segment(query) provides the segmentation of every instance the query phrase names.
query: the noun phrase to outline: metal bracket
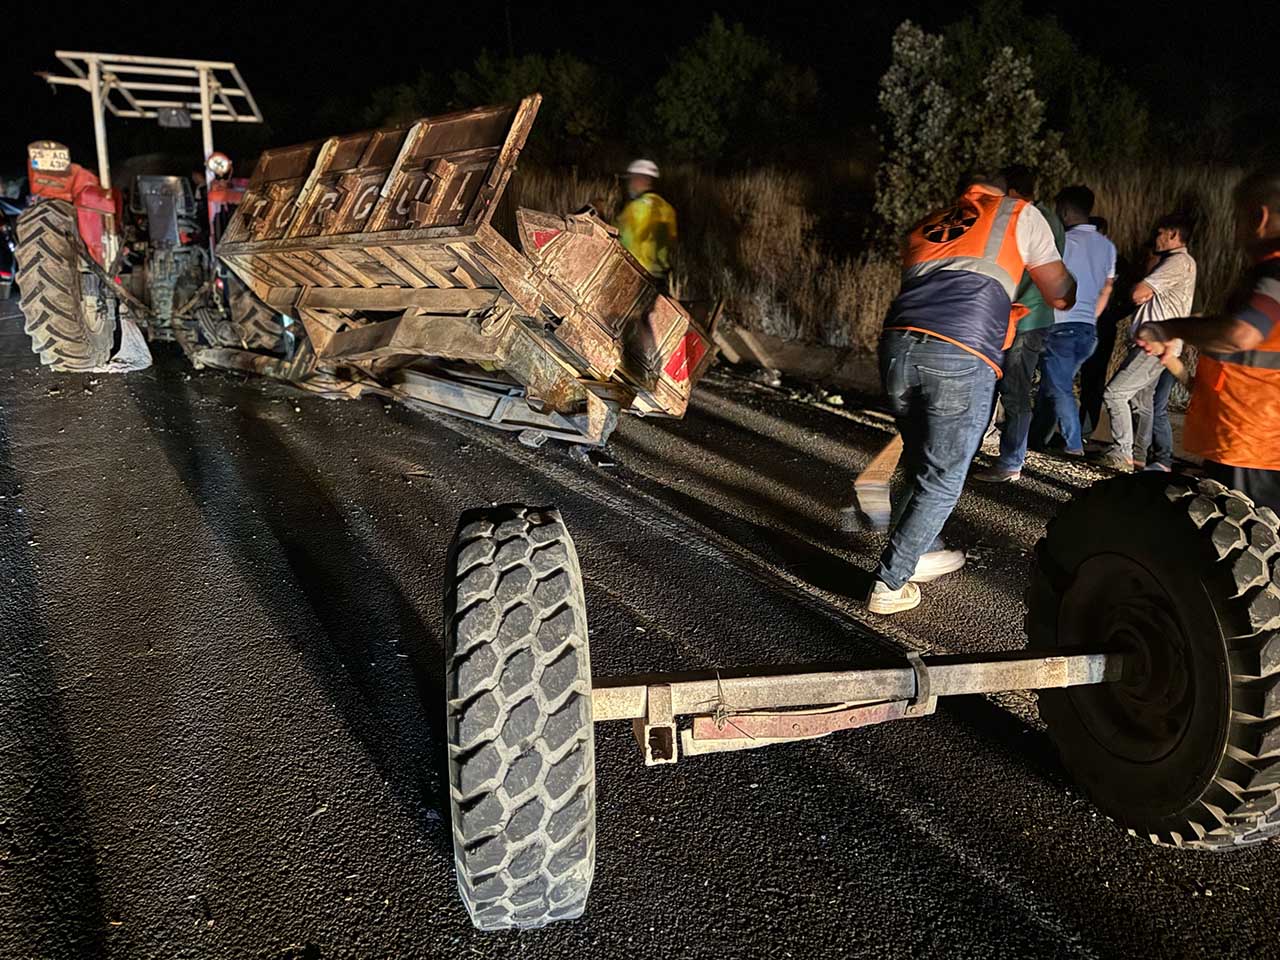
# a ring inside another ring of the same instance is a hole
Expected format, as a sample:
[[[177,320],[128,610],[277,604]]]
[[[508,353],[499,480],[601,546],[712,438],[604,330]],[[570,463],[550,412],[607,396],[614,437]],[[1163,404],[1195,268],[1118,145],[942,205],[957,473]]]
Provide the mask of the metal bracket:
[[[671,687],[665,683],[647,687],[646,716],[633,720],[633,732],[642,750],[646,766],[675,763],[679,759]]]
[[[937,705],[937,696],[933,695],[928,666],[924,662],[920,654],[914,652],[910,652],[905,655],[915,675],[915,695],[908,703],[903,714],[905,718],[924,716],[935,713]]]

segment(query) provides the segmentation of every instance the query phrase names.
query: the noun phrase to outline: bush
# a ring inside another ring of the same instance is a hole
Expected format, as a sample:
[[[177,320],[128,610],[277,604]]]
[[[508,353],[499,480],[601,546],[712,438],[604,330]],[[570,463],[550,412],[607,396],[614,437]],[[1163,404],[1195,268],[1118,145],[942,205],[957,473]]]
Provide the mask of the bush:
[[[889,124],[883,133],[884,156],[876,178],[875,211],[883,224],[882,241],[894,241],[921,216],[952,198],[958,178],[969,168],[997,169],[1011,163],[1025,163],[1039,170],[1042,192],[1064,181],[1071,168],[1058,132],[1044,129],[1045,105],[1033,89],[1030,59],[1005,46],[995,53],[980,76],[958,71],[944,36],[929,34],[908,20],[894,32],[892,62],[880,82],[879,104]]]
[[[788,65],[761,40],[748,34],[740,24],[729,26],[718,15],[713,17],[705,33],[691,44],[681,49],[655,86],[653,104],[638,104],[632,125],[639,130],[652,130],[652,143],[635,143],[638,148],[658,147],[673,159],[715,163],[729,156],[753,159],[771,151],[773,146],[788,139],[813,106],[818,92],[814,73]]]
[[[674,280],[680,296],[692,299],[725,297],[732,322],[783,337],[873,351],[887,307],[899,288],[899,266],[894,262],[870,255],[853,257],[830,253],[815,238],[817,194],[824,184],[793,171],[766,168],[722,177],[689,165],[677,165],[664,173],[661,192],[677,209],[680,234]],[[565,175],[534,167],[522,167],[513,179],[510,189],[513,204],[564,214],[591,202],[607,220],[617,213],[621,197],[615,179]]]
[[[1109,167],[1140,161],[1146,150],[1149,133],[1148,113],[1140,97],[1101,61],[1085,53],[1052,15],[1035,17],[1025,13],[1019,0],[983,0],[975,13],[949,26],[945,33],[947,46],[954,58],[953,69],[966,79],[961,84],[973,87],[1005,46],[1029,56],[1035,89],[1045,103],[1045,123],[1063,133],[1063,143],[1068,153],[1079,162]]]

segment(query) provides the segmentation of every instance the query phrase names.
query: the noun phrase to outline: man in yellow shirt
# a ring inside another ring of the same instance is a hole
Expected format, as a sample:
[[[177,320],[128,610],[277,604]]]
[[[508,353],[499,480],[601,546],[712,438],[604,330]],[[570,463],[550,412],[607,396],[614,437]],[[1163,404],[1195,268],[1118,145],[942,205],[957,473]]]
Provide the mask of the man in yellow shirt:
[[[623,246],[660,285],[667,280],[670,272],[677,234],[676,211],[653,189],[660,175],[658,166],[651,160],[639,159],[632,162],[626,170],[628,201],[614,223],[619,231],[619,239]]]

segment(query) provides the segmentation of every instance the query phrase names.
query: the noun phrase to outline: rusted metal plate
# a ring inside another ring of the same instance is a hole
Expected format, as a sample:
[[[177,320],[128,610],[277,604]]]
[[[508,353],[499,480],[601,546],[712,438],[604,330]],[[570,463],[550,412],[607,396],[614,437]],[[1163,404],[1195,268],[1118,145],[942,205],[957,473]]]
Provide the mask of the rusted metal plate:
[[[823,736],[836,731],[877,724],[905,717],[907,701],[891,701],[884,703],[852,706],[822,711],[800,711],[727,715],[721,718],[710,716],[698,716],[693,719],[692,734],[696,740],[740,739],[785,739],[789,738],[804,739]]]
[[[624,354],[610,374],[636,388],[635,412],[680,417],[684,415],[692,388],[714,359],[714,348],[709,335],[678,302],[661,294],[645,271],[616,240],[616,231],[590,214],[559,217],[523,209],[517,212],[517,229],[524,252],[544,271],[548,279],[578,307],[573,313],[584,316],[611,337],[621,339]],[[579,345],[561,335],[572,347]]]

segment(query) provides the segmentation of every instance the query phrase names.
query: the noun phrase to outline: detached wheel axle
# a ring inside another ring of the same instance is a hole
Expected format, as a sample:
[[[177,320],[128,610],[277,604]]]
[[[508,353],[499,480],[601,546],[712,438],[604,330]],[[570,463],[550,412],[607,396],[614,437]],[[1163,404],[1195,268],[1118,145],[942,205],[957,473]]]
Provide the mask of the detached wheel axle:
[[[1280,831],[1280,643],[1280,533],[1275,516],[1216,484],[1147,476],[1098,483],[1066,506],[1040,543],[1028,600],[1028,652],[920,658],[862,668],[793,667],[591,679],[581,572],[573,544],[558,512],[508,505],[465,515],[451,551],[446,609],[450,773],[456,862],[460,894],[477,928],[534,927],[582,915],[594,873],[595,801],[592,724],[629,719],[647,765],[673,763],[685,756],[751,749],[934,712],[938,697],[1039,689],[1042,715],[1068,769],[1108,815],[1153,841],[1216,850],[1255,842]]]

